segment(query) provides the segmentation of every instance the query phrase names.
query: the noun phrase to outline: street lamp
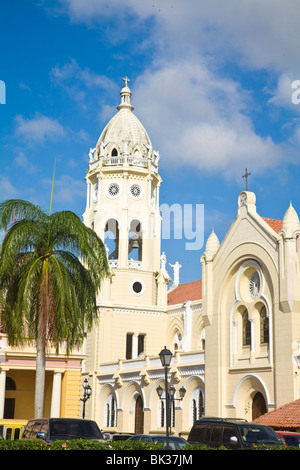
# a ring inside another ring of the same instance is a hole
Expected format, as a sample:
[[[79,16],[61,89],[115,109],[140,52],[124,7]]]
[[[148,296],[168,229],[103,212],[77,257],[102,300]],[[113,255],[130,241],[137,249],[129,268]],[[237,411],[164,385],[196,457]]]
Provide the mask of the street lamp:
[[[165,373],[165,389],[166,411],[166,449],[169,449],[169,428],[171,428],[170,417],[170,404],[176,399],[174,398],[175,394],[175,390],[174,386],[168,389],[168,381],[167,377],[168,373],[168,368],[170,365],[172,357],[172,353],[165,347],[159,354],[162,366],[164,367]],[[160,399],[162,399],[163,389],[160,385],[156,390],[158,395]],[[179,391],[180,396],[180,400],[182,400],[186,392],[185,388],[181,387]]]
[[[85,406],[86,402],[90,397],[92,393],[92,390],[89,384],[87,379],[85,379],[83,383],[84,394],[83,398],[79,399],[83,402],[83,408],[82,417],[84,420],[85,416]]]

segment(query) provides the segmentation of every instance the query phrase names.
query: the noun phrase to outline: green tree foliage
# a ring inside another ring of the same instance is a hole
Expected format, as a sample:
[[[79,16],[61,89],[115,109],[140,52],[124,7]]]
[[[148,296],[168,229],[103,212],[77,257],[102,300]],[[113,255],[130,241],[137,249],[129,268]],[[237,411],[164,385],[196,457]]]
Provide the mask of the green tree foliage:
[[[5,236],[0,249],[0,301],[2,322],[11,345],[16,346],[34,343],[37,348],[37,361],[35,403],[35,417],[42,417],[44,396],[46,346],[50,344],[56,347],[57,354],[62,341],[66,346],[68,353],[83,340],[85,332],[89,330],[97,317],[96,296],[102,281],[109,273],[106,252],[103,242],[92,229],[86,227],[75,213],[68,211],[63,211],[47,214],[38,206],[24,200],[8,200],[0,203],[0,229],[5,230]]]

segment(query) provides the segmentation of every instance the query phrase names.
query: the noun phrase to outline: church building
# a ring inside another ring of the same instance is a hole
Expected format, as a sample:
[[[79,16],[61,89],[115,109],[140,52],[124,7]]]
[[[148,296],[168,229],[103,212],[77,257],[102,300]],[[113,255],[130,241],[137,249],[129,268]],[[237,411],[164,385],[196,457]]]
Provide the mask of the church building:
[[[82,380],[87,379],[94,392],[86,404],[86,416],[96,420],[101,428],[107,432],[164,433],[166,416],[165,375],[158,353],[166,346],[173,354],[168,375],[169,386],[175,389],[171,407],[172,432],[186,437],[195,419],[205,415],[253,419],[299,397],[300,337],[300,223],[295,209],[290,205],[281,221],[266,218],[256,212],[256,195],[246,190],[237,196],[237,215],[221,244],[213,230],[206,243],[205,250],[201,257],[202,279],[185,284],[179,284],[179,263],[175,263],[173,280],[166,271],[166,254],[161,252],[161,221],[159,194],[162,182],[159,172],[159,152],[155,150],[145,129],[134,113],[131,101],[131,91],[126,77],[117,111],[102,132],[95,148],[90,150],[89,168],[86,175],[87,200],[83,223],[95,230],[106,244],[110,273],[98,295],[99,319],[85,341]],[[182,400],[178,392],[183,386],[186,392]],[[160,386],[164,390],[161,398],[156,391]]]

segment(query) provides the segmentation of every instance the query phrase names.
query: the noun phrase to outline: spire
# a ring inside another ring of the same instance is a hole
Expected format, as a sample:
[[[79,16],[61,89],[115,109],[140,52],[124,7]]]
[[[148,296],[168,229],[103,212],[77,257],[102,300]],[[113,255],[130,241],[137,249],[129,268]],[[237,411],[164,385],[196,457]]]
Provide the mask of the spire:
[[[209,257],[213,258],[220,246],[220,243],[218,238],[214,231],[214,229],[212,229],[212,231],[207,241],[205,250],[205,254]]]
[[[285,214],[283,220],[283,229],[286,233],[287,235],[291,235],[297,230],[300,228],[299,222],[299,218],[297,213],[292,205],[292,202],[290,202],[290,205]]]
[[[130,81],[128,77],[126,76],[122,79],[124,80],[125,84],[121,90],[120,94],[121,96],[121,102],[119,106],[116,108],[119,110],[126,108],[131,110],[132,111],[134,109],[130,102],[131,91],[129,87],[128,86],[128,81]]]

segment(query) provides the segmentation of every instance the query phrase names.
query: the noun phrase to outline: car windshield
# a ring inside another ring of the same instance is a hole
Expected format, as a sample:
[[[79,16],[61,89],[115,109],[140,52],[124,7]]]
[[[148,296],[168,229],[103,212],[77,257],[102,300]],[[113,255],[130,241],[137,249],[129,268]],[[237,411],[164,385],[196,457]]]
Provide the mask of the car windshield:
[[[241,428],[242,438],[245,443],[254,444],[280,444],[281,440],[279,436],[277,436],[275,432],[271,429],[267,427],[263,427],[252,425],[243,425]]]
[[[169,440],[169,447],[174,450],[178,450],[184,448],[188,443],[187,441],[179,437],[171,437],[170,435]],[[158,437],[154,437],[154,441],[156,442],[160,442],[164,444],[165,447],[166,445],[166,437],[164,436],[160,436]]]
[[[295,446],[299,447],[300,445],[300,436],[284,435],[283,437],[287,445],[291,446]]]
[[[103,436],[98,427],[97,424],[92,421],[81,421],[73,420],[67,421],[63,421],[59,420],[52,420],[50,423],[50,434],[51,438],[63,438],[67,436],[71,437],[75,437],[89,439],[103,439]]]

